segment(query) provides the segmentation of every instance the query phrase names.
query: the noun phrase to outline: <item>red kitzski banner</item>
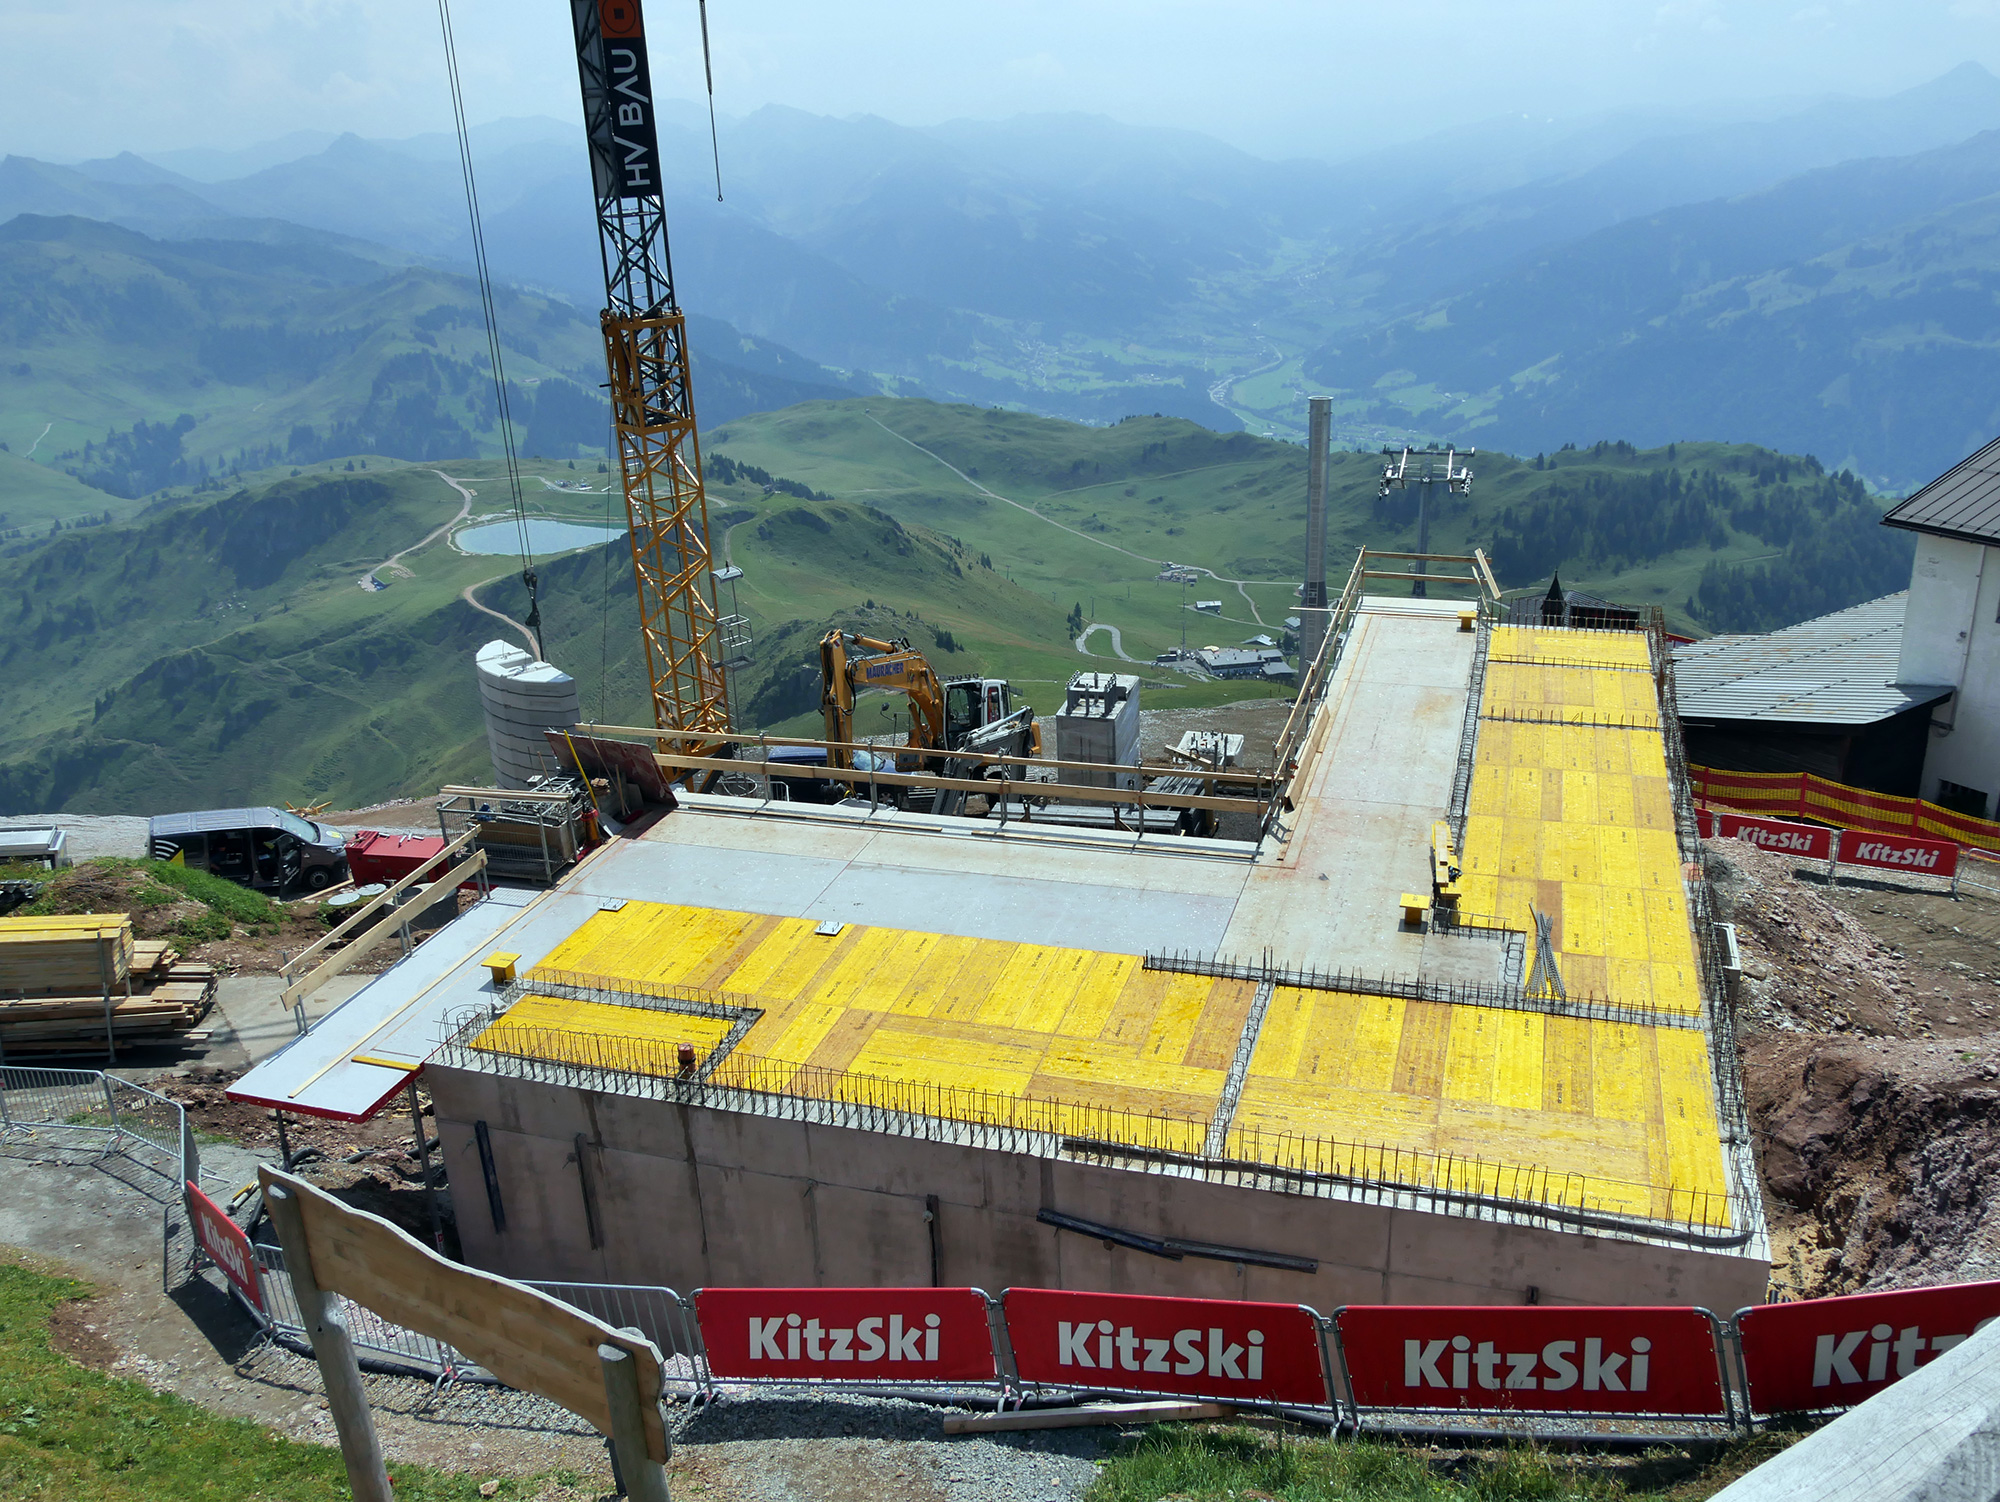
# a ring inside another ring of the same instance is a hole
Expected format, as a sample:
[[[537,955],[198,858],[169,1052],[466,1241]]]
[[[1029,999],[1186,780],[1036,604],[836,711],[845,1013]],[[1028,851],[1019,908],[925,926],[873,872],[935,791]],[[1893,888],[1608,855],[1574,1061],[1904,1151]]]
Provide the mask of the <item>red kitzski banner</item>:
[[[986,1295],[974,1289],[893,1288],[703,1288],[695,1294],[696,1314],[713,1373],[719,1377],[835,1381],[849,1383],[925,1381],[993,1382],[996,1370]]]
[[[1330,1403],[1315,1314],[1297,1305],[1010,1288],[1003,1295],[1007,1332],[1021,1379],[1061,1386],[1321,1406]]]
[[[234,1287],[260,1312],[264,1309],[252,1248],[245,1234],[222,1209],[191,1181],[184,1184],[184,1203],[193,1230],[204,1251]]]
[[[1335,1319],[1355,1401],[1359,1407],[1546,1410],[1710,1416],[1726,1412],[1713,1321],[1705,1310],[1652,1307],[1349,1306],[1336,1312]]]
[[[1955,843],[1900,836],[1884,836],[1846,829],[1840,837],[1838,863],[1867,866],[1949,878],[1956,874],[1960,849]]]
[[[1857,1404],[1953,1347],[2000,1316],[2000,1282],[1984,1282],[1758,1306],[1739,1311],[1736,1318],[1753,1411],[1763,1414]]]
[[[1716,831],[1721,837],[1738,839],[1776,853],[1793,855],[1810,859],[1827,859],[1832,853],[1835,831],[1824,827],[1728,813],[1715,814]]]

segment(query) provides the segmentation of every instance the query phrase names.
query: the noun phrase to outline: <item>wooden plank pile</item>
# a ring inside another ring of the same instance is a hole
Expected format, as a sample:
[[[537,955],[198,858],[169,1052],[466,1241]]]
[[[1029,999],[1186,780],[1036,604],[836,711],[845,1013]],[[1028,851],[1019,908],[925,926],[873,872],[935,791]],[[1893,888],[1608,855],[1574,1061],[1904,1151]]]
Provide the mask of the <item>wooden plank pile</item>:
[[[103,1050],[108,1034],[119,1042],[161,1041],[199,1026],[213,1002],[218,975],[212,965],[188,962],[165,940],[136,941],[125,914],[93,914],[56,917],[0,918],[0,1044],[9,1054]]]
[[[120,913],[0,918],[0,995],[28,996],[101,995],[107,986],[115,993],[127,989],[135,943],[129,916]]]

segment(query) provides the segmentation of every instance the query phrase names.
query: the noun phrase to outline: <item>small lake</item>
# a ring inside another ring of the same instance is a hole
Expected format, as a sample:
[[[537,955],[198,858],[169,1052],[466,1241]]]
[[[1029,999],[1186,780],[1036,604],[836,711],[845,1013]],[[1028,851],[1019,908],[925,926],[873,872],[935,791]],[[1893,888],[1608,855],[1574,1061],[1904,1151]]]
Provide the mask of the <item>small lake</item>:
[[[625,529],[547,519],[531,519],[526,524],[529,547],[536,555],[553,554],[600,543],[622,537]],[[465,552],[482,555],[512,555],[518,553],[520,533],[516,523],[510,521],[485,524],[465,529],[455,535],[455,544]]]

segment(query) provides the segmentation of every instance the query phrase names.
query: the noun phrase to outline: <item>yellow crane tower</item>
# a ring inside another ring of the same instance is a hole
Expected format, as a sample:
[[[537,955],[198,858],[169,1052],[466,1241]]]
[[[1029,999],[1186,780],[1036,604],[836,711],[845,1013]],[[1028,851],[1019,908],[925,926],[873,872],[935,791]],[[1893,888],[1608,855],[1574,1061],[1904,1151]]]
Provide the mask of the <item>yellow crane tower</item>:
[[[674,748],[701,755],[721,749],[703,736],[730,730],[727,685],[716,647],[718,619],[708,544],[708,525],[683,316],[675,300],[667,238],[653,97],[639,0],[571,0],[607,299],[601,314],[617,449],[656,727],[683,733]]]

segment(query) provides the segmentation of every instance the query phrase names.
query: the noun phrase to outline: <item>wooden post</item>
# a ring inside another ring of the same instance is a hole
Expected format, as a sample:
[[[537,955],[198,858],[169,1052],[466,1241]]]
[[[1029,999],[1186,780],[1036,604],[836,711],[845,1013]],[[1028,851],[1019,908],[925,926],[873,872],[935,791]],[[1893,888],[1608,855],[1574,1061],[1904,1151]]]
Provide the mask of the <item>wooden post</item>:
[[[329,1407],[335,1422],[354,1502],[393,1502],[392,1492],[352,1345],[335,1297],[322,1291],[314,1279],[306,1227],[296,1199],[284,1186],[273,1184],[266,1188],[265,1201],[285,1255],[286,1268],[306,1332],[321,1371]]]
[[[648,1457],[637,1366],[629,1352],[605,1343],[596,1349],[601,1364],[612,1427],[611,1437],[616,1467],[626,1495],[638,1502],[671,1502],[664,1467]],[[623,1332],[644,1339],[644,1333],[634,1327]]]

